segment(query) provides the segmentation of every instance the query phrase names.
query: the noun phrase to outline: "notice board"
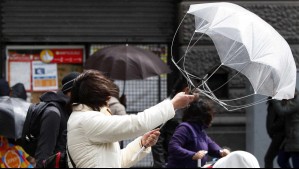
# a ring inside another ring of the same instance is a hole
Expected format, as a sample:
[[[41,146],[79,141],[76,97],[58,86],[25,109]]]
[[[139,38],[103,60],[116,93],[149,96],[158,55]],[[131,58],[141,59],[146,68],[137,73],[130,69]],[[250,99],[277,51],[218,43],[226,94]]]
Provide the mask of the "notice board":
[[[31,98],[30,101],[33,102],[38,102],[41,94],[48,91],[56,91],[61,88],[61,81],[64,76],[70,72],[74,71],[81,72],[83,71],[83,66],[85,59],[85,50],[84,46],[8,46],[6,49],[7,58],[6,63],[6,67],[7,79],[11,87],[17,83],[23,83],[27,92]]]

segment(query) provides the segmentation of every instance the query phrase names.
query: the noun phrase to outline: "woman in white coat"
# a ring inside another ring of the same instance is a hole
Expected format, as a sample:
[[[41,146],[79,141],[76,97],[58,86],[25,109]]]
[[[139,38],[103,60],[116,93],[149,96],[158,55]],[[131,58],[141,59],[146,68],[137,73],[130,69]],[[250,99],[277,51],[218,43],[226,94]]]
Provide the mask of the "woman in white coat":
[[[108,106],[108,102],[114,89],[111,81],[97,71],[90,70],[83,73],[75,80],[72,91],[71,101],[73,104],[73,111],[68,121],[68,151],[73,161],[78,168],[128,168],[134,165],[140,160],[150,153],[150,147],[155,144],[160,134],[158,130],[152,130],[175,116],[175,109],[183,108],[193,101],[194,96],[181,93],[177,94],[172,100],[166,100],[142,112],[135,115],[112,116]],[[119,141],[133,138],[137,138],[121,150],[119,145]],[[147,147],[136,158],[136,156],[143,146]],[[68,167],[73,167],[69,159]]]

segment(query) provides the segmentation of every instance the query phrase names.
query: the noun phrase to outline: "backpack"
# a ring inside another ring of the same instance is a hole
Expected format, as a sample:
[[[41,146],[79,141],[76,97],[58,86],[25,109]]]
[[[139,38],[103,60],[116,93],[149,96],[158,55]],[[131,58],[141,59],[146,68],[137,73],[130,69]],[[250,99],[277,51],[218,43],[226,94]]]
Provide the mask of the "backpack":
[[[49,106],[54,106],[60,109],[58,104],[54,102],[41,102],[39,103],[30,105],[29,109],[28,109],[26,117],[23,128],[21,142],[22,142],[22,146],[27,153],[31,156],[34,157],[36,151],[38,138],[39,136],[41,124],[41,118],[45,109]]]
[[[61,110],[59,103],[53,102],[41,102],[36,104],[32,104],[29,108],[27,112],[27,115],[24,124],[21,142],[22,140],[22,145],[24,149],[30,156],[34,157],[36,151],[41,124],[41,118],[45,109],[50,106],[53,106]],[[66,150],[64,151],[55,153],[46,159],[42,161],[42,168],[68,168],[67,161],[67,157]],[[74,167],[75,166],[72,160],[71,161]]]

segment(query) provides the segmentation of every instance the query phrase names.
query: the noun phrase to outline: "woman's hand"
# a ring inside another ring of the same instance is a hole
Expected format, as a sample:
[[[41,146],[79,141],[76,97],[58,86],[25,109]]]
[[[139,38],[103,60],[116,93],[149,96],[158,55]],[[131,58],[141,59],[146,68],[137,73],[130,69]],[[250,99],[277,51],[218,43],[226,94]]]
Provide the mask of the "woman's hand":
[[[155,129],[143,135],[141,141],[142,146],[144,146],[146,148],[150,147],[156,144],[158,139],[160,135],[160,128],[156,128],[158,129]]]
[[[183,108],[187,106],[192,102],[193,102],[195,98],[194,95],[188,95],[183,92],[181,92],[177,94],[171,101],[175,110]]]
[[[220,150],[220,156],[223,157],[227,156],[230,152],[231,151],[227,149],[224,149]]]
[[[192,157],[192,160],[196,160],[201,159],[207,154],[207,151],[203,150],[199,151]]]

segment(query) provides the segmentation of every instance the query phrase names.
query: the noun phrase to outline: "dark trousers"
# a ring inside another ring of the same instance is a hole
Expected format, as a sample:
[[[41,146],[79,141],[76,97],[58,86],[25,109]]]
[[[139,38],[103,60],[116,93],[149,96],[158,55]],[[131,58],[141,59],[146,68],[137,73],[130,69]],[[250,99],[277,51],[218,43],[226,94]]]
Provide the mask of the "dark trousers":
[[[289,162],[290,158],[292,161],[293,168],[299,168],[299,152],[286,152],[281,150],[279,153],[278,158],[278,163],[281,168],[291,168],[291,166]]]
[[[284,150],[280,150],[278,157],[278,165],[282,168],[291,168],[291,166],[289,162],[290,157],[290,153],[285,152]]]
[[[264,158],[265,166],[265,168],[273,168],[273,162],[275,158],[279,153],[280,147],[284,139],[284,135],[281,135],[277,134],[279,135],[275,135],[272,137],[272,141],[270,145]]]

